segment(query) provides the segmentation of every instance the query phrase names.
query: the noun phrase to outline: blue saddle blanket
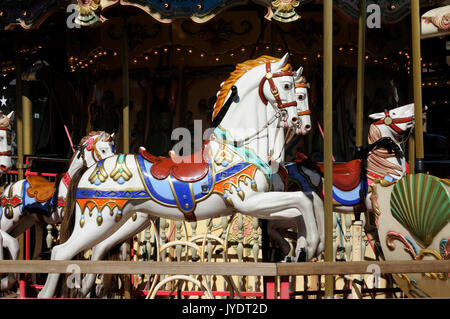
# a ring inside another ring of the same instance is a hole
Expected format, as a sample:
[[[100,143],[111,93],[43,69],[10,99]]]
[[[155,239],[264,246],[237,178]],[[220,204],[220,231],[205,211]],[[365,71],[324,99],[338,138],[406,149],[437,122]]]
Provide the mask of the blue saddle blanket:
[[[137,154],[137,159],[144,182],[147,191],[153,199],[163,205],[175,206],[179,208],[181,211],[186,213],[194,210],[197,202],[210,194],[214,185],[214,179],[212,171],[211,163],[209,160],[209,170],[207,175],[202,179],[196,182],[189,183],[180,181],[170,175],[165,180],[159,180],[153,177],[150,171],[153,164],[147,161],[139,154]]]

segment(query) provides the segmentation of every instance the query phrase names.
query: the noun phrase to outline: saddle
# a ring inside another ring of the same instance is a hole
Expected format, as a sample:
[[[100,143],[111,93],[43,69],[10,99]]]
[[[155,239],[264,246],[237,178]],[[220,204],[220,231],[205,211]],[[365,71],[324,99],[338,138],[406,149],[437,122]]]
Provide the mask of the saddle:
[[[153,164],[150,170],[150,172],[155,179],[162,180],[166,179],[170,175],[182,182],[191,183],[196,182],[204,178],[209,172],[209,162],[204,158],[203,154],[207,153],[209,158],[209,141],[204,143],[203,142],[202,150],[190,155],[180,157],[173,155],[169,157],[156,156],[151,154],[142,147],[139,148],[139,153],[144,159]]]
[[[362,160],[356,159],[345,163],[333,164],[333,185],[339,189],[343,191],[350,191],[356,188],[361,182],[361,168]],[[307,158],[305,154],[300,153],[296,155],[296,162],[301,164],[303,161],[309,165],[313,162]],[[319,169],[322,174],[324,173],[324,164],[314,163]]]
[[[27,195],[32,198],[35,198],[36,201],[40,203],[44,203],[48,201],[53,197],[55,190],[55,182],[50,182],[45,178],[41,176],[30,175],[25,178],[29,184],[27,191]]]
[[[333,164],[333,185],[343,191],[350,191],[356,188],[360,184],[361,180],[361,164],[362,160],[356,159],[345,163]],[[324,171],[324,165],[317,163],[317,165],[320,169],[322,175]]]

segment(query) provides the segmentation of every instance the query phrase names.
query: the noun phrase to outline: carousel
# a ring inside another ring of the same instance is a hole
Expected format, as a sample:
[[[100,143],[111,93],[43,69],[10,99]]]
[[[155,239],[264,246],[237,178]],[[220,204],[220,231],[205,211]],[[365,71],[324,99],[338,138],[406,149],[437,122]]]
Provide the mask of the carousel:
[[[450,1],[252,0],[155,1],[149,0],[32,0],[1,2],[0,7],[0,175],[0,298],[218,299],[361,299],[450,297],[450,178],[448,97],[450,56]]]

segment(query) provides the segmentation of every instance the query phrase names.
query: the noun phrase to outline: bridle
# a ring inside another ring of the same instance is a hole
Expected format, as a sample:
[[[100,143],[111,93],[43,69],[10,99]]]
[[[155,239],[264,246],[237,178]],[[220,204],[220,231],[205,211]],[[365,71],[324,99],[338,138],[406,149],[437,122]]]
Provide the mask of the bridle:
[[[11,127],[9,126],[1,126],[0,129],[7,132],[7,144],[10,145],[11,143]],[[11,150],[7,150],[9,151],[0,152],[0,156],[11,156],[12,154]]]
[[[296,83],[295,86],[295,88],[309,88],[309,83]],[[307,110],[303,111],[300,111],[296,114],[299,116],[311,115],[311,112],[309,108]]]
[[[99,162],[104,159],[99,152],[96,146],[96,145],[98,141],[99,137],[96,137],[92,143],[93,144],[90,144],[88,139],[83,145],[74,148],[78,149],[78,153],[77,158],[82,158],[83,163],[83,167],[87,167],[87,162],[85,156],[85,150],[90,151],[95,162]],[[69,172],[66,172],[63,177],[62,179],[67,188],[69,186],[71,180],[71,178],[68,173]],[[112,145],[111,145],[113,153],[114,151],[114,146]]]
[[[401,118],[392,118],[389,113],[390,112],[389,110],[385,110],[384,115],[385,113],[385,117],[373,123],[373,124],[377,125],[384,124],[399,134],[403,134],[405,130],[400,129],[396,124],[409,122],[413,120],[413,116]]]
[[[295,101],[290,102],[286,103],[283,103],[279,95],[279,92],[273,80],[274,78],[288,76],[293,76],[293,71],[282,71],[275,73],[271,73],[271,64],[269,61],[266,65],[266,72],[265,76],[261,80],[259,86],[259,95],[262,102],[266,105],[268,104],[268,101],[264,94],[263,89],[265,82],[268,81],[270,88],[270,90],[276,101],[278,109],[281,110],[288,107],[297,106],[297,102]]]

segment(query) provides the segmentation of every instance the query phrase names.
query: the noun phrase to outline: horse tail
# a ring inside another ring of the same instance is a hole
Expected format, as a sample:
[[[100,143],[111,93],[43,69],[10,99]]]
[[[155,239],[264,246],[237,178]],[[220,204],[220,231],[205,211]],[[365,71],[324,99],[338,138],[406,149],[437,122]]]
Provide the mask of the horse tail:
[[[103,292],[101,295],[96,297],[101,297],[105,296],[110,297],[114,291],[119,289],[118,282],[118,278],[124,284],[127,280],[131,281],[130,275],[122,274],[103,274]],[[125,243],[121,243],[114,246],[109,252],[106,259],[110,261],[124,261],[124,253],[122,250],[122,245]]]
[[[87,167],[83,167],[76,171],[70,182],[68,189],[66,198],[66,202],[64,206],[64,215],[63,219],[61,223],[60,234],[60,244],[66,242],[70,236],[73,229],[74,224],[75,220],[74,216],[75,200],[75,196],[78,185],[81,178],[87,169]]]

